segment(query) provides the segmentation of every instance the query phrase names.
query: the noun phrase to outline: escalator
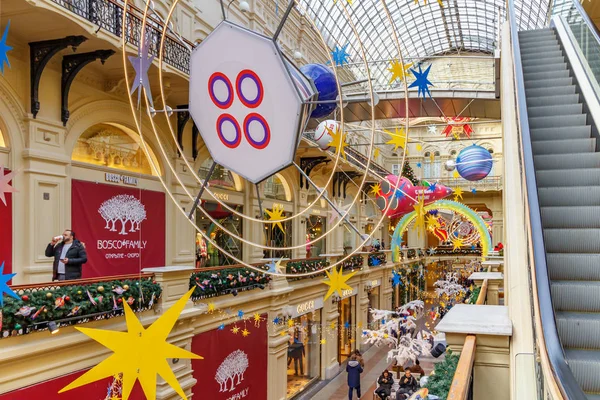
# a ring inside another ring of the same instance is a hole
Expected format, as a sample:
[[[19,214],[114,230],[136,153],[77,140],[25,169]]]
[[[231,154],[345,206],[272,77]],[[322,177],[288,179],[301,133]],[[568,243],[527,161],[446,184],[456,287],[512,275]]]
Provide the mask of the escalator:
[[[545,331],[556,330],[560,342],[554,348],[555,354],[562,347],[562,354],[549,355],[556,369],[568,367],[565,374],[556,373],[564,387],[569,378],[580,385],[564,398],[575,399],[583,398],[600,400],[600,153],[593,129],[593,123],[565,50],[554,29],[528,30],[518,34],[531,148],[545,253],[545,274],[555,318],[542,318],[547,342],[552,336]],[[550,354],[552,343],[545,343]],[[540,303],[546,301],[540,296]]]

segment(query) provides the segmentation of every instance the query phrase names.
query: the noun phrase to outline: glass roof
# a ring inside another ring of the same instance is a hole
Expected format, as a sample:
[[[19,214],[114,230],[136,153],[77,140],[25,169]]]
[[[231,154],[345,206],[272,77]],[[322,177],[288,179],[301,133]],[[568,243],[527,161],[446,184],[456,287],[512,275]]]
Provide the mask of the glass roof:
[[[417,63],[431,56],[452,53],[473,53],[493,55],[494,50],[498,47],[499,23],[505,20],[505,0],[443,0],[444,8],[440,7],[438,0],[417,0],[396,0],[387,2],[387,7],[395,26],[405,63]],[[382,0],[299,0],[299,10],[315,23],[329,48],[346,46],[350,72],[357,79],[366,78],[362,58],[362,51],[369,63],[372,77],[382,85],[389,77],[389,61],[398,57],[393,30],[388,21]],[[516,14],[521,30],[541,28],[547,25],[549,5],[550,0],[516,0]],[[352,66],[359,68],[363,73],[357,73]]]

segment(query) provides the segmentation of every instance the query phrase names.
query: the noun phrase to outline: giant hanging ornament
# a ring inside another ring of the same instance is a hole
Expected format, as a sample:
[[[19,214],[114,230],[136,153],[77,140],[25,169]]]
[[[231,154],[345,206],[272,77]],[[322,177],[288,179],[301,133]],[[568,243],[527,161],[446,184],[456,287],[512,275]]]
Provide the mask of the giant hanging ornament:
[[[302,73],[312,80],[318,91],[318,101],[336,100],[338,94],[338,90],[335,75],[331,69],[324,65],[320,64],[308,64],[301,67],[300,69]],[[335,101],[330,103],[321,103],[312,111],[311,116],[313,118],[322,118],[330,114],[335,110],[337,104]]]
[[[478,145],[473,144],[473,145],[467,147],[460,151],[456,160],[456,168],[461,177],[470,181],[475,181],[483,179],[490,173],[493,163],[492,157],[488,150]]]
[[[322,150],[327,150],[330,148],[330,144],[333,140],[332,133],[334,133],[340,129],[340,126],[338,122],[334,120],[325,120],[320,123],[315,130],[314,137],[315,142],[317,143]]]
[[[389,217],[396,217],[414,211],[413,206],[417,203],[417,198],[423,196],[425,205],[429,204],[452,195],[452,189],[440,184],[433,184],[429,186],[413,186],[409,179],[402,177],[398,182],[398,177],[394,175],[388,175],[380,184],[381,189],[377,198],[376,202],[381,211],[385,210],[391,201],[391,205],[385,215]],[[395,191],[396,183],[399,182]]]

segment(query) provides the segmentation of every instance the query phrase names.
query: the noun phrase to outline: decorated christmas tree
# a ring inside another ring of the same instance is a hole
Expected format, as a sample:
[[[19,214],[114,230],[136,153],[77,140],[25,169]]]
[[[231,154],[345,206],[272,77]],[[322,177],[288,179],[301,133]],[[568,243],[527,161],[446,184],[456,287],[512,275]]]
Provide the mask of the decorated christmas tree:
[[[413,185],[417,186],[419,183],[418,179],[415,177],[414,172],[408,161],[404,163],[404,164],[402,172],[402,176],[403,176],[410,180]]]
[[[431,394],[438,396],[441,399],[446,399],[456,370],[459,358],[457,355],[453,354],[449,348],[446,353],[444,361],[437,364],[436,362],[434,371],[428,378],[426,386]]]

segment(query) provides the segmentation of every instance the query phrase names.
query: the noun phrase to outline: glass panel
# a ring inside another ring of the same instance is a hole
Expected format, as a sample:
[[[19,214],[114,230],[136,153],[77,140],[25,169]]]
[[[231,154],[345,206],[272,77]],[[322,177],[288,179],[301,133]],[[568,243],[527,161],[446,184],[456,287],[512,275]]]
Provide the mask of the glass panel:
[[[316,311],[293,319],[294,324],[287,330],[290,337],[288,347],[287,370],[287,398],[291,398],[306,388],[314,379],[319,377],[320,373],[320,332],[321,310]]]
[[[214,224],[200,212],[196,212],[196,224],[207,234],[221,247],[235,256],[240,260],[242,257],[242,245],[240,241],[232,237],[219,228]],[[203,201],[201,207],[229,231],[241,236],[243,224],[241,218],[234,215],[217,203]],[[197,257],[203,266],[216,266],[237,264],[238,262],[218,251],[216,247],[207,242],[206,245],[206,260],[202,260],[202,242],[197,240]],[[243,207],[240,205],[228,205],[232,208],[243,214]]]
[[[338,350],[338,362],[340,363],[344,362],[348,358],[349,358],[355,346],[355,334],[353,325],[357,322],[355,321],[356,315],[356,296],[352,296],[341,300],[338,304],[338,313],[339,311],[338,324],[339,345]]]
[[[263,185],[263,189],[264,195],[267,198],[285,201],[289,201],[292,200],[287,198],[286,193],[284,186],[281,181],[280,178],[275,175],[268,178]]]
[[[306,221],[306,241],[313,240],[322,236],[327,229],[326,224],[325,218],[320,217],[311,215]],[[317,257],[321,254],[325,254],[326,250],[326,238],[310,245],[306,245],[307,258]]]
[[[291,246],[292,240],[292,220],[288,220],[280,223],[284,229],[283,230],[276,224],[271,223],[267,224],[264,224],[265,236],[265,241],[269,246],[278,247],[286,247]],[[291,250],[266,250],[262,251],[265,258],[280,258],[282,257],[291,258]],[[284,212],[282,217],[289,217],[291,213]],[[269,217],[265,212],[265,218]]]
[[[209,184],[213,187],[218,187],[230,190],[236,190],[235,180],[232,174],[228,169],[221,166],[222,165],[217,164],[210,179]],[[213,162],[212,158],[209,157],[202,163],[199,169],[199,178],[203,180],[207,178],[210,168]]]

